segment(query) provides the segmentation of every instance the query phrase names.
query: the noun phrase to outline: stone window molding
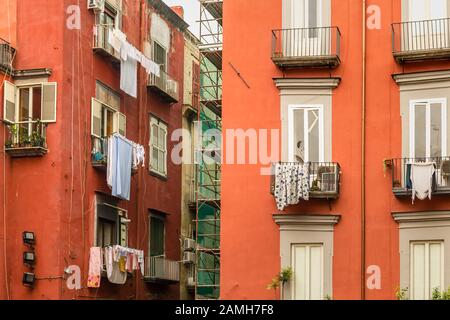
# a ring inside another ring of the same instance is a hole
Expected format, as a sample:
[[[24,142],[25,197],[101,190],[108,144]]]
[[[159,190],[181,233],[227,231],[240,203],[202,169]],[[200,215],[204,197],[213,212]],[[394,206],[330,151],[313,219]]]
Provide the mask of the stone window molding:
[[[293,245],[304,244],[323,244],[323,290],[324,298],[327,296],[332,297],[332,269],[333,249],[334,227],[340,220],[341,216],[337,215],[303,214],[276,214],[272,217],[280,229],[280,247],[281,269],[292,266],[292,249]],[[293,299],[293,289],[291,281],[284,286],[284,299],[289,300]]]

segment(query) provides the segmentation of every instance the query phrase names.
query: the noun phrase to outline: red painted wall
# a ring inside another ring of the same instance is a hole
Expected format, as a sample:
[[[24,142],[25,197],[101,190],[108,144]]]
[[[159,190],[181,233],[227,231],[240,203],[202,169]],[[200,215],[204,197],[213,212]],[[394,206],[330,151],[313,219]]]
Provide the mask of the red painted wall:
[[[146,255],[148,251],[149,209],[156,209],[167,214],[166,229],[167,258],[178,261],[180,257],[179,235],[181,195],[181,168],[170,163],[170,152],[173,144],[169,142],[168,180],[164,181],[149,174],[148,167],[149,113],[156,115],[169,124],[169,136],[174,129],[181,127],[181,103],[168,105],[156,94],[147,89],[145,71],[140,66],[138,73],[138,99],[132,98],[119,90],[120,68],[114,66],[105,58],[93,53],[92,46],[94,14],[81,5],[81,30],[70,30],[66,28],[66,8],[79,2],[72,0],[56,1],[36,0],[31,7],[26,0],[17,0],[17,11],[10,13],[17,16],[16,41],[17,56],[14,65],[16,69],[41,68],[51,68],[53,72],[49,80],[58,82],[57,123],[49,125],[47,132],[50,152],[42,158],[12,159],[6,155],[0,159],[1,177],[7,181],[0,186],[6,189],[4,198],[1,188],[1,208],[6,201],[2,216],[6,216],[6,255],[3,249],[4,218],[0,220],[0,299],[68,299],[77,298],[162,299],[179,297],[179,285],[151,285],[144,283],[138,273],[123,286],[111,285],[103,278],[100,290],[84,289],[77,291],[69,291],[61,278],[66,265],[78,264],[82,271],[82,286],[86,286],[88,269],[89,249],[94,243],[95,192],[111,193],[106,184],[106,173],[91,167],[91,139],[90,135],[91,97],[95,97],[95,81],[100,80],[121,94],[121,111],[127,115],[127,138],[146,146],[146,166],[132,177],[131,201],[120,201],[119,206],[128,210],[129,217],[132,221],[129,227],[129,247],[143,249]],[[143,52],[143,41],[148,40],[149,20],[147,1],[125,1],[123,29],[132,44]],[[22,273],[26,270],[22,262],[22,232],[26,230],[34,231],[37,239],[36,252],[38,260],[35,271],[38,280],[34,289],[25,288],[21,283]],[[184,39],[181,30],[171,26],[172,49],[169,54],[169,73],[179,84],[179,90],[183,92]],[[4,25],[0,23],[0,38],[5,33]],[[8,283],[9,295],[5,292],[5,277]],[[4,135],[1,130],[0,144],[4,144]]]
[[[341,65],[333,70],[293,70],[282,73],[271,60],[271,30],[282,28],[282,0],[265,1],[249,0],[224,2],[224,24],[223,129],[281,129],[279,92],[272,79],[282,77],[340,77],[342,81],[337,89],[333,90],[332,141],[332,160],[340,163],[342,170],[340,199],[331,202],[314,200],[286,209],[286,213],[338,214],[342,217],[334,232],[333,299],[359,299],[361,288],[361,161],[362,139],[361,129],[362,103],[362,39],[363,13],[362,0],[332,0],[332,25],[341,28]],[[367,232],[366,251],[366,265],[380,265],[382,273],[382,290],[366,290],[367,299],[392,299],[399,280],[398,226],[392,219],[391,212],[449,209],[448,200],[435,198],[430,202],[416,203],[413,207],[409,199],[399,200],[393,196],[390,173],[383,173],[383,160],[401,156],[401,126],[399,88],[390,76],[395,73],[425,70],[448,69],[450,64],[446,62],[419,64],[401,67],[393,60],[391,45],[391,23],[401,21],[401,1],[367,1],[367,5],[380,5],[382,26],[380,30],[367,30],[366,142],[366,228]],[[224,164],[222,177],[221,297],[225,299],[273,299],[273,291],[266,290],[266,286],[280,270],[279,231],[272,217],[277,211],[274,198],[269,194],[270,177],[260,175],[260,165],[232,165]],[[227,62],[234,65],[249,84],[248,89]]]

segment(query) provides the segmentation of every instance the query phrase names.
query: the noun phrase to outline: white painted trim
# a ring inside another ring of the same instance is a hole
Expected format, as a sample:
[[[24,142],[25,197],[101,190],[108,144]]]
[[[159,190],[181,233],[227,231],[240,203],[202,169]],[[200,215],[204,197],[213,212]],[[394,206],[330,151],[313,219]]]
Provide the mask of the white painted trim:
[[[409,134],[410,158],[415,158],[415,106],[418,104],[422,104],[426,106],[426,156],[428,159],[431,155],[431,104],[437,103],[441,103],[441,126],[442,130],[441,151],[441,156],[443,157],[447,156],[447,127],[448,129],[447,120],[447,98],[431,98],[429,99],[418,99],[410,100],[409,121]]]
[[[288,105],[288,156],[289,162],[295,162],[293,146],[294,128],[294,111],[302,109],[306,111],[309,110],[319,110],[319,162],[325,162],[324,157],[325,152],[324,147],[325,147],[324,126],[324,106],[319,104],[313,105],[309,105],[302,104],[298,105]],[[308,118],[309,117],[308,112],[304,112],[304,135],[305,143],[304,147],[305,153],[305,162],[309,162],[309,140],[308,129],[309,125]]]

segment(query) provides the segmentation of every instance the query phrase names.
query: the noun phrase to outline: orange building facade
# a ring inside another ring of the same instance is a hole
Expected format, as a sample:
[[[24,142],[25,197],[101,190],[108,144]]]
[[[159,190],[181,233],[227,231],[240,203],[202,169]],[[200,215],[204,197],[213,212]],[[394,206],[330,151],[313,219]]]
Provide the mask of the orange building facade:
[[[450,284],[450,246],[449,155],[448,102],[450,98],[449,27],[450,1],[283,0],[260,1],[250,0],[224,2],[224,22],[223,127],[226,150],[224,159],[236,145],[237,137],[226,130],[247,129],[246,144],[246,165],[226,160],[222,173],[221,270],[221,298],[226,299],[366,299],[393,299],[397,298],[430,299],[435,291],[446,291]],[[261,172],[261,168],[271,168],[270,162],[278,163],[278,169],[289,168],[288,163],[307,171],[302,196],[310,200],[278,209],[274,194],[280,194],[281,179]],[[281,291],[267,290],[267,286],[280,271],[290,267],[294,274]],[[250,143],[259,140],[258,163],[249,162]],[[261,128],[278,132],[267,145],[261,146]],[[421,196],[432,194],[430,199],[412,201],[413,188]],[[274,151],[269,162],[260,155],[270,155]],[[260,134],[250,135],[251,129]]]
[[[1,170],[0,268],[0,299],[178,299],[180,295],[179,279],[181,206],[181,167],[169,160],[174,143],[170,139],[173,130],[181,128],[185,34],[188,25],[182,18],[182,8],[176,9],[180,16],[161,1],[125,1],[117,0],[95,1],[15,1],[0,1],[0,63],[0,93],[3,105],[0,141],[2,145]],[[105,138],[116,132],[143,146],[146,152],[145,161],[132,173],[130,199],[125,200],[112,196],[106,180],[106,166],[103,145]],[[90,247],[102,247],[116,244],[144,251],[145,263],[144,274],[137,270],[129,274],[124,285],[111,284],[102,272],[100,288],[87,288]],[[136,76],[136,98],[120,89],[121,57],[110,44],[108,35],[114,28],[119,29],[127,36],[127,42],[160,67],[158,76],[150,74],[138,62]],[[32,246],[24,244],[23,232],[32,232],[36,240]],[[22,283],[25,271],[34,274],[34,283]],[[27,264],[23,252],[34,252],[35,261]],[[74,274],[79,276],[79,287],[74,277],[67,281]]]

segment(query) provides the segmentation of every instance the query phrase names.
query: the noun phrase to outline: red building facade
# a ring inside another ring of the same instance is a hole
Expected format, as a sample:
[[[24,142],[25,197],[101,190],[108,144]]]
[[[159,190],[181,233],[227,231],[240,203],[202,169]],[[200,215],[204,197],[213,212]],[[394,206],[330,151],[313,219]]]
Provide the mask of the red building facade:
[[[6,145],[1,161],[2,169],[1,200],[3,211],[0,227],[1,248],[0,253],[0,299],[101,299],[105,298],[134,299],[177,299],[179,295],[178,275],[158,272],[159,265],[179,266],[180,254],[179,238],[181,195],[181,167],[170,162],[170,155],[175,143],[170,141],[171,132],[181,126],[181,95],[183,91],[184,33],[188,25],[162,1],[92,1],[94,8],[89,10],[85,2],[63,1],[25,1],[3,1],[0,7],[1,15],[8,18],[0,21],[0,37],[6,40],[0,44],[2,49],[14,48],[11,70],[8,59],[4,57],[1,75],[14,86],[2,83],[0,91],[6,102],[8,92],[16,92],[20,99],[15,101],[16,109],[15,119],[21,121],[27,115],[41,121],[47,116],[50,122],[41,124],[45,129],[45,141],[36,148],[33,140],[20,145],[11,136],[11,124],[3,126],[0,143]],[[117,131],[146,148],[146,163],[131,176],[131,196],[129,202],[111,196],[111,190],[107,187],[105,164],[94,161],[92,153],[97,135],[102,139]],[[111,285],[104,276],[98,289],[86,289],[89,264],[89,248],[95,246],[120,243],[144,251],[147,266],[144,276],[137,271],[122,285]],[[126,34],[128,42],[160,66],[160,77],[149,76],[143,67],[138,64],[137,79],[137,99],[120,90],[120,58],[108,42],[108,31],[117,26]],[[22,253],[31,249],[23,244],[22,235],[24,231],[33,232],[37,241],[34,246],[36,262],[33,270],[24,265]],[[72,290],[65,284],[69,275],[64,271],[70,266],[79,266],[81,276],[81,290]],[[33,272],[36,278],[33,288],[22,285],[23,272]],[[36,102],[25,101],[17,90],[32,87]],[[28,135],[44,136],[33,124],[23,124]],[[115,221],[102,221],[106,206],[117,217]],[[92,98],[98,99],[101,109],[94,109]],[[100,118],[95,119],[93,112],[98,112]],[[46,96],[39,101],[38,94]]]
[[[309,200],[278,211],[274,197],[270,192],[271,176],[261,174],[260,169],[270,167],[269,163],[245,164],[225,163],[222,174],[221,295],[225,299],[273,299],[281,293],[265,289],[273,277],[283,269],[291,267],[295,275],[284,287],[283,299],[394,299],[400,287],[400,298],[429,299],[435,289],[445,292],[450,284],[448,231],[449,209],[447,173],[448,157],[447,101],[450,91],[448,79],[449,62],[447,36],[449,1],[341,1],[273,0],[273,1],[224,2],[224,60],[233,64],[224,66],[223,117],[224,132],[230,129],[271,129],[279,132],[279,138],[272,138],[271,143],[280,145],[271,161],[309,163],[308,186]],[[421,162],[434,168],[431,200],[411,200],[411,166],[419,167]],[[235,137],[225,137],[227,148]],[[270,143],[262,152],[270,155]]]

